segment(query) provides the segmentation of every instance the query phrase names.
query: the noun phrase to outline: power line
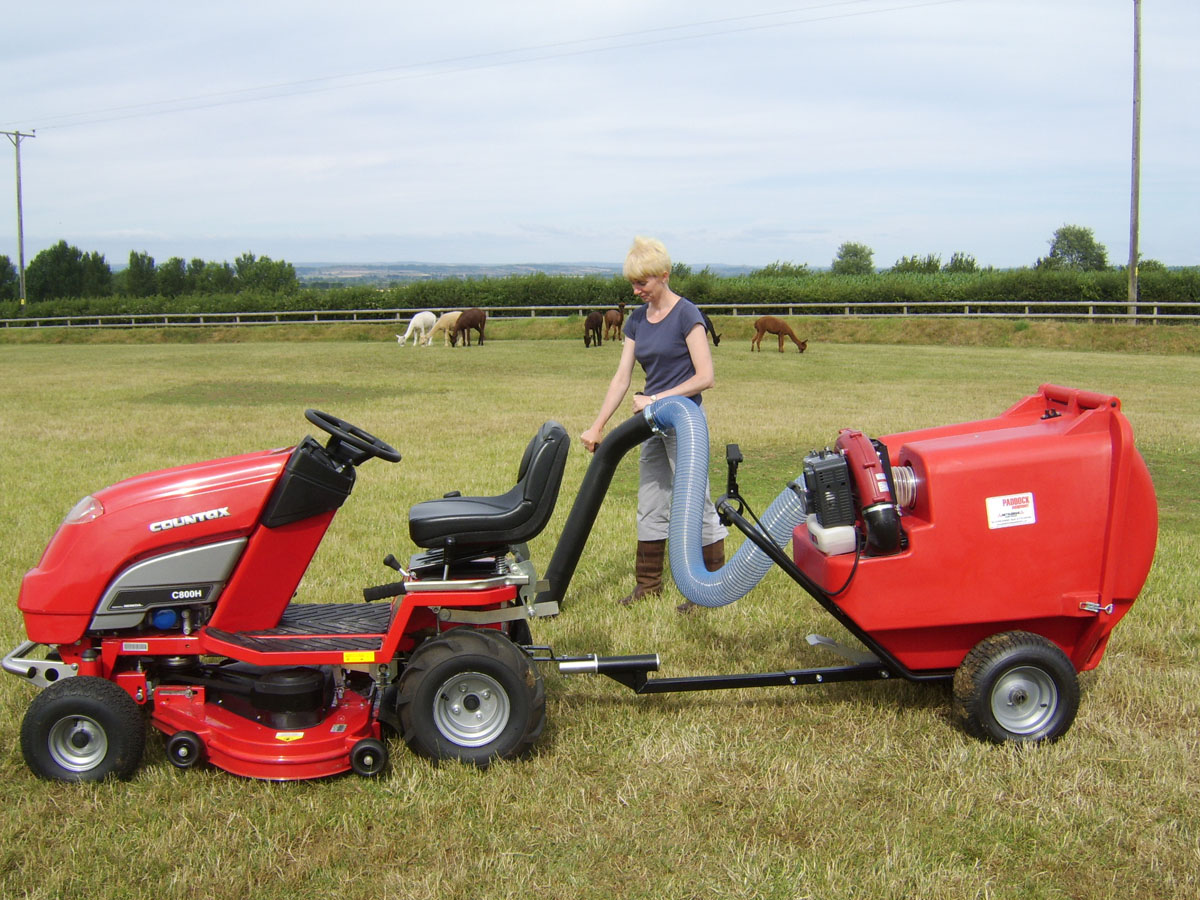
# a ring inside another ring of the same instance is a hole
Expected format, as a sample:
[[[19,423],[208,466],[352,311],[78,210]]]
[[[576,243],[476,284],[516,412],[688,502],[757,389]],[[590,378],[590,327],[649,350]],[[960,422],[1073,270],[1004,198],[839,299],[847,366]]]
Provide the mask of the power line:
[[[43,131],[259,102],[288,97],[374,86],[399,81],[449,76],[480,70],[528,64],[635,48],[702,39],[964,2],[967,0],[919,0],[896,5],[813,16],[806,14],[873,3],[879,0],[834,0],[809,6],[613,34],[598,37],[568,40],[341,74],[269,84],[193,96],[110,107],[104,109],[46,117],[39,125]],[[798,15],[806,18],[769,22],[760,20]],[[692,34],[670,34],[691,29],[709,29]],[[517,54],[538,54],[511,59]],[[723,27],[755,22],[738,27]]]

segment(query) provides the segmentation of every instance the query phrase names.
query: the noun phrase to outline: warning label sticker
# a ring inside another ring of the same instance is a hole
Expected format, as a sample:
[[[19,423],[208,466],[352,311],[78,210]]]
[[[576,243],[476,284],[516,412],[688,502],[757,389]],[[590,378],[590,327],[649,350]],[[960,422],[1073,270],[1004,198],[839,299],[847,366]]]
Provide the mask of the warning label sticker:
[[[989,529],[996,529],[1035,524],[1036,518],[1034,496],[1030,491],[1025,493],[985,498]]]

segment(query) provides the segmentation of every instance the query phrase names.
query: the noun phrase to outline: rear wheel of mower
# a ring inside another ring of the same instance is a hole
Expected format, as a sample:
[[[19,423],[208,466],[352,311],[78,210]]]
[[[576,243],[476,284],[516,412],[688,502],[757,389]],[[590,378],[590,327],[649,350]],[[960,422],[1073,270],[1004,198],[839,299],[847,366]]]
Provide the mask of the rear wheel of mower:
[[[115,683],[99,677],[77,676],[54,683],[35,698],[24,718],[21,730],[21,746],[26,763],[33,772],[43,778],[77,782],[99,781],[111,775],[123,780],[132,776],[141,762],[145,744],[145,722],[138,704]]]
[[[404,740],[415,753],[436,760],[456,760],[484,768],[495,759],[510,759],[524,754],[541,734],[545,723],[545,693],[541,673],[531,659],[506,638],[495,631],[458,628],[424,643],[413,653],[398,685],[397,712]]]
[[[970,651],[956,672],[953,681],[953,712],[966,731],[974,737],[999,743],[1009,741],[1031,743],[1054,741],[1067,732],[1074,720],[1079,704],[1078,680],[1073,664],[1056,644],[1042,636],[1026,632],[1007,632],[987,638]]]

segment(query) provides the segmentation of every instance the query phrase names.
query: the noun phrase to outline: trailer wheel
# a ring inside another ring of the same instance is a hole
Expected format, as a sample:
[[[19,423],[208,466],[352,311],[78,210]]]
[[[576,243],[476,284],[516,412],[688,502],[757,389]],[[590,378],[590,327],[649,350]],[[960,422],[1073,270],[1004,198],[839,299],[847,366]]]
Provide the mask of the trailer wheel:
[[[966,731],[974,737],[999,743],[1008,741],[1033,743],[1054,741],[1067,732],[1074,720],[1079,705],[1079,687],[1075,668],[1064,652],[1053,642],[1042,636],[1026,632],[1007,632],[987,638],[971,650],[957,670],[953,679],[954,712]]]
[[[145,723],[140,707],[121,687],[106,679],[88,676],[76,676],[54,683],[35,698],[24,718],[21,730],[21,746],[26,763],[33,772],[43,778],[75,782],[99,781],[111,775],[123,780],[131,777],[141,762],[145,744]]]
[[[397,695],[397,712],[403,738],[413,752],[435,760],[456,760],[485,768],[495,759],[513,759],[528,751],[543,730],[545,719],[545,693],[541,673],[531,659],[510,641],[495,631],[458,628],[423,644],[414,651],[401,678]]]

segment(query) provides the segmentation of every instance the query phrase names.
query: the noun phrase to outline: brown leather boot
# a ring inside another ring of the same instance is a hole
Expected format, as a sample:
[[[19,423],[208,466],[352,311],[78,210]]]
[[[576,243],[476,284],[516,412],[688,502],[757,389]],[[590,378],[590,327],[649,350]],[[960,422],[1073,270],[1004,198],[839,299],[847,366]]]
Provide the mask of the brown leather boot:
[[[703,560],[708,571],[715,571],[721,568],[725,565],[725,555],[724,538],[702,547]]]
[[[715,571],[723,567],[725,563],[724,540],[722,539],[702,547],[703,560],[708,571]],[[683,602],[676,607],[676,611],[682,614],[687,614],[699,609],[698,605],[689,600]]]
[[[639,541],[637,547],[635,570],[636,586],[631,593],[618,601],[621,605],[628,606],[645,596],[656,596],[662,592],[662,576],[665,556],[666,540]]]

